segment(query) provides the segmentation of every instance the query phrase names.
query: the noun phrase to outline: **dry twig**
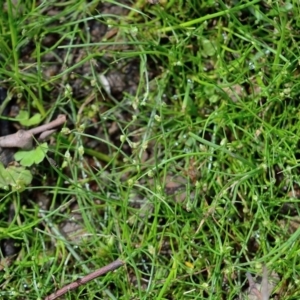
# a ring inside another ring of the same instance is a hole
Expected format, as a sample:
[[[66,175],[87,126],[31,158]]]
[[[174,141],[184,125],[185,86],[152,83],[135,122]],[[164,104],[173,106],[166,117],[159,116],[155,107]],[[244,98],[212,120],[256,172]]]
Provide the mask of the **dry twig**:
[[[124,262],[119,259],[118,259],[113,262],[79,279],[63,287],[57,291],[46,297],[44,300],[53,300],[58,298],[70,291],[75,289],[80,286],[94,279],[107,273],[115,270],[125,264],[124,263]]]
[[[0,138],[0,147],[5,148],[13,148],[28,149],[32,148],[33,138],[34,134],[35,135],[41,134],[39,138],[43,139],[53,133],[53,129],[63,124],[66,120],[66,116],[64,115],[59,115],[56,119],[46,124],[33,128],[29,130],[20,130],[13,134],[8,135],[1,137]]]
[[[252,276],[248,271],[246,274],[246,276],[248,280],[249,286],[249,294],[255,296],[257,300],[269,300],[270,295],[271,293],[269,285],[268,271],[265,265],[263,268],[263,274],[262,281],[260,285],[260,289],[259,291],[257,283],[254,280]]]

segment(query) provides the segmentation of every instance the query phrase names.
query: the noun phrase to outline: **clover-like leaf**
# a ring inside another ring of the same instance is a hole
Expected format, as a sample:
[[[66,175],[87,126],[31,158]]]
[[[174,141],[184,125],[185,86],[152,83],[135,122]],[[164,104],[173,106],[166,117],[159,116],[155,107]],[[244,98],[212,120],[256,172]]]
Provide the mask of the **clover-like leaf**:
[[[17,160],[15,161],[20,161],[20,164],[23,166],[31,166],[34,164],[38,164],[43,161],[45,157],[48,150],[48,145],[47,143],[43,143],[43,144],[38,145],[35,149],[27,151],[21,150],[15,153],[14,158]]]
[[[16,190],[20,192],[24,190],[26,186],[30,184],[32,180],[32,175],[30,171],[21,166],[10,166],[6,168],[0,162],[0,188],[8,190],[10,186],[15,192]]]
[[[2,163],[0,163],[0,187],[3,189],[8,189],[8,185],[7,180],[8,182],[9,178],[7,178],[7,175],[6,170]]]
[[[207,39],[203,39],[201,40],[202,46],[202,55],[206,56],[204,57],[213,56],[216,52],[216,46],[214,42]]]
[[[38,114],[36,114],[30,118],[29,117],[29,113],[27,111],[21,110],[17,116],[16,115],[16,120],[17,120],[24,126],[31,126],[39,124],[41,121],[41,115],[37,113]]]

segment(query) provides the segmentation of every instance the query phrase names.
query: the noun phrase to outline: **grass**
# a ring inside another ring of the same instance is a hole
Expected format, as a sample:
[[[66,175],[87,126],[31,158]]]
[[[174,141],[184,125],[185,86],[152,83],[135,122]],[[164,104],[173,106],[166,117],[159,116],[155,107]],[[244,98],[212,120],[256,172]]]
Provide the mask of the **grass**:
[[[7,0],[0,12],[0,70],[1,86],[8,88],[19,108],[28,110],[31,116],[39,113],[45,123],[62,113],[67,115],[69,134],[57,133],[50,142],[49,158],[56,164],[49,164],[48,159],[30,169],[35,179],[23,192],[2,191],[0,198],[0,239],[14,238],[21,248],[11,262],[1,257],[0,296],[4,299],[42,299],[59,288],[119,258],[125,261],[126,265],[67,294],[65,299],[237,299],[247,286],[246,273],[262,275],[263,264],[279,278],[273,289],[273,295],[285,300],[299,298],[299,171],[299,21],[300,7],[298,2],[258,1],[162,1],[154,5],[141,1],[96,1],[40,2]],[[6,217],[11,204],[17,212],[11,221]]]

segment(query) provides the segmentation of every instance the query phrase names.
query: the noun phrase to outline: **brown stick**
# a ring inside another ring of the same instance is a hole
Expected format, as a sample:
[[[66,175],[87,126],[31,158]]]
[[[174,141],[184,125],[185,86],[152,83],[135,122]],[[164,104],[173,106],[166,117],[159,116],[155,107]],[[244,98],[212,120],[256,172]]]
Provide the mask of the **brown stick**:
[[[27,131],[29,132],[33,135],[35,135],[41,133],[45,131],[50,130],[59,126],[65,123],[66,119],[66,116],[64,115],[58,115],[58,117],[54,120],[48,123],[29,130]]]
[[[261,284],[261,291],[262,299],[264,300],[268,300],[270,296],[269,286],[268,279],[268,271],[266,266],[264,266],[263,269],[263,276]]]
[[[254,293],[258,300],[262,300],[262,296],[259,290],[257,289],[254,281],[253,278],[249,272],[247,272],[246,275],[247,278],[249,283],[249,289],[250,293]]]
[[[113,262],[89,274],[80,279],[78,279],[75,281],[63,287],[62,288],[46,297],[44,300],[54,300],[68,292],[75,289],[80,286],[94,279],[107,273],[115,270],[125,264],[124,263],[124,262],[119,259],[118,259]]]
[[[57,127],[63,124],[66,120],[66,116],[64,115],[59,115],[56,119],[48,123],[31,129],[26,131],[27,130],[20,130],[16,133],[0,137],[0,147],[5,148],[12,148],[29,149],[32,147],[33,135],[34,135],[48,131],[51,131],[52,129]]]

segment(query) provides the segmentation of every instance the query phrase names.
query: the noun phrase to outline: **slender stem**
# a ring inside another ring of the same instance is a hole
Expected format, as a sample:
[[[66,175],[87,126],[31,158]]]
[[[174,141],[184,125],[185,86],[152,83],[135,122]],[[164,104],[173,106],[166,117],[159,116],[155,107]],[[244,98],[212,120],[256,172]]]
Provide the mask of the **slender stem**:
[[[220,17],[229,13],[235,12],[236,11],[240,11],[257,3],[261,1],[259,0],[254,0],[254,1],[243,4],[244,5],[235,6],[226,10],[223,10],[216,13],[210,14],[208,14],[199,18],[195,19],[173,26],[166,27],[156,30],[158,32],[163,33],[171,31],[175,29],[190,27],[197,24],[201,23],[207,20],[215,18]]]
[[[66,285],[57,291],[51,294],[44,299],[45,300],[53,300],[58,298],[70,291],[75,289],[80,286],[94,279],[107,273],[115,270],[125,264],[124,263],[124,262],[119,259],[117,259],[117,260],[87,275],[82,278],[80,278],[73,282],[67,285]]]

